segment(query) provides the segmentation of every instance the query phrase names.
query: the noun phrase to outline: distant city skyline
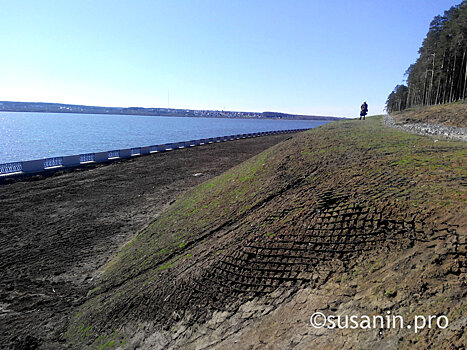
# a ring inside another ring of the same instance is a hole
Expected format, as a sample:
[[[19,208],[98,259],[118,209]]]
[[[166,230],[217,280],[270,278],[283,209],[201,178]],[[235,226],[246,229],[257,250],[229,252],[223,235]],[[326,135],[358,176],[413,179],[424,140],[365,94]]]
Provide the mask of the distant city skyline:
[[[368,101],[370,115],[382,113],[387,96],[397,84],[402,83],[404,71],[415,61],[432,19],[462,1],[423,0],[379,2],[366,0],[346,1],[228,1],[94,1],[86,0],[77,2],[52,0],[31,1],[0,0],[0,43],[2,47],[0,58],[0,101],[46,102],[110,107],[143,107],[238,111],[259,112],[270,111],[306,115],[357,117],[361,102]]]

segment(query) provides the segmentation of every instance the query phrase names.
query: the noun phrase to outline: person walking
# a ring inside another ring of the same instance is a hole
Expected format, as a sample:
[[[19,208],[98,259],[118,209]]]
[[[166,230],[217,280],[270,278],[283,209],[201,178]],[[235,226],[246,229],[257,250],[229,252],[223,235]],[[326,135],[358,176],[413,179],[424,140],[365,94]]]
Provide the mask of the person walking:
[[[363,120],[365,120],[365,116],[367,115],[368,111],[368,105],[365,100],[361,106],[360,119],[361,121],[363,116]]]

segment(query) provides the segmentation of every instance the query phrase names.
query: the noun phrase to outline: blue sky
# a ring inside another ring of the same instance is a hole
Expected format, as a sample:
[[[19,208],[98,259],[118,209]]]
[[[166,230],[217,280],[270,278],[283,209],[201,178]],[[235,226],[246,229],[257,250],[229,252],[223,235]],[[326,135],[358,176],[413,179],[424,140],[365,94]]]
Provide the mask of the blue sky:
[[[370,114],[382,113],[386,98],[395,85],[402,82],[404,72],[415,60],[432,18],[462,1],[432,0],[274,1],[240,0],[183,1],[101,0],[0,0],[0,100],[51,102],[125,107],[133,106],[203,109],[217,109],[251,111],[275,111],[314,115],[357,116],[363,99],[369,103]]]

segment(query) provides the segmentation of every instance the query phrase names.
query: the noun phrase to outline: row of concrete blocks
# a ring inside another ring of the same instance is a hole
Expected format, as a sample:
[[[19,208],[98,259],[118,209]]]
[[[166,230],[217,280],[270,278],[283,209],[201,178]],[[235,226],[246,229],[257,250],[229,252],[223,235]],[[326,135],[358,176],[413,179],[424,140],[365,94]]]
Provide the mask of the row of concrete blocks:
[[[157,145],[100,152],[49,158],[19,162],[0,164],[0,175],[9,175],[19,173],[35,173],[50,169],[61,168],[74,167],[89,163],[97,163],[129,158],[142,155],[147,155],[151,153],[168,151],[177,149],[197,146],[212,143],[247,138],[256,137],[274,134],[298,132],[306,129],[294,129],[290,130],[274,131],[234,135],[195,140],[186,141]]]

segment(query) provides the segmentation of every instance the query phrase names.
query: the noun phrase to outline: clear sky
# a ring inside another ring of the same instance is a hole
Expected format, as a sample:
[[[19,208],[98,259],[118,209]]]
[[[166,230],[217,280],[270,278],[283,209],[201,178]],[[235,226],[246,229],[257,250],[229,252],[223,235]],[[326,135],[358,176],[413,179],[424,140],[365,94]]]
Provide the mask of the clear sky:
[[[418,56],[418,51],[434,16],[461,2],[444,0],[311,0],[307,1],[281,0],[198,0],[125,0],[0,0],[0,100],[48,102],[126,107],[130,106],[236,110],[241,111],[274,111],[315,115],[356,116],[363,101],[368,101],[370,114],[382,113],[386,98],[396,84],[401,83],[406,69]]]

